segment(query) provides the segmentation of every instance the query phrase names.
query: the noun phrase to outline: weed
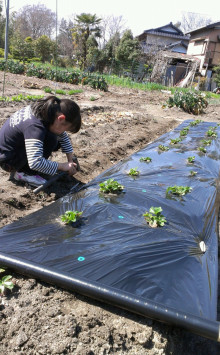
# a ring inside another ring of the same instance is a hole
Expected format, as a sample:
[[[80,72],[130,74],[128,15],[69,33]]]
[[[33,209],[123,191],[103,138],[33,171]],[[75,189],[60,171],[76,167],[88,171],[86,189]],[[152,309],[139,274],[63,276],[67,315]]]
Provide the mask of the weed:
[[[166,222],[166,218],[161,214],[162,210],[162,208],[160,207],[151,207],[148,213],[147,210],[143,215],[148,224],[153,228],[159,227],[164,225]]]
[[[99,184],[100,188],[100,191],[106,193],[116,193],[121,192],[124,188],[124,186],[119,183],[115,180],[111,178]]]
[[[167,188],[166,192],[167,196],[169,193],[176,195],[182,196],[186,194],[187,193],[191,192],[192,188],[188,186],[181,186],[173,185],[175,186],[171,186]]]
[[[65,212],[66,213],[60,216],[62,222],[64,222],[66,224],[70,224],[76,222],[81,216],[83,212],[81,212],[73,210],[74,211],[69,210]]]

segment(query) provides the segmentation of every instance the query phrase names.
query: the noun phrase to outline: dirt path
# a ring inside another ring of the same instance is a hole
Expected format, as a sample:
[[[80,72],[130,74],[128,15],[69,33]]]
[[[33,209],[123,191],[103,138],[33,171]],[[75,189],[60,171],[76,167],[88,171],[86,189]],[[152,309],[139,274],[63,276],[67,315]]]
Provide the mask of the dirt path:
[[[12,292],[3,297],[0,312],[1,325],[0,332],[0,355],[25,354],[75,354],[79,355],[120,354],[143,354],[214,355],[220,352],[220,348],[216,343],[192,334],[181,329],[168,326],[87,298],[11,272],[16,286]],[[71,187],[77,182],[86,183],[114,164],[137,151],[163,134],[177,126],[182,121],[194,117],[176,108],[164,109],[162,107],[170,94],[161,92],[147,92],[129,89],[120,89],[116,87],[110,87],[108,93],[98,92],[86,87],[82,87],[83,93],[71,96],[80,106],[83,113],[83,125],[80,132],[71,136],[72,142],[81,167],[81,172],[77,173],[75,179],[64,178],[43,192],[35,195],[31,189],[25,186],[12,183],[8,178],[8,174],[0,170],[1,185],[0,190],[0,227],[8,224],[49,204],[68,193]],[[54,90],[58,88],[63,90],[78,89],[78,85],[60,84],[34,78],[28,78],[19,75],[7,74],[5,93],[6,97],[21,94],[44,94],[42,87],[49,86]],[[0,125],[14,112],[27,103],[7,103],[0,102]],[[209,105],[205,114],[195,117],[205,121],[220,122],[220,105]],[[53,158],[62,161],[62,155],[58,152]],[[0,84],[3,84],[3,73],[0,72]],[[30,87],[34,82],[36,89]]]

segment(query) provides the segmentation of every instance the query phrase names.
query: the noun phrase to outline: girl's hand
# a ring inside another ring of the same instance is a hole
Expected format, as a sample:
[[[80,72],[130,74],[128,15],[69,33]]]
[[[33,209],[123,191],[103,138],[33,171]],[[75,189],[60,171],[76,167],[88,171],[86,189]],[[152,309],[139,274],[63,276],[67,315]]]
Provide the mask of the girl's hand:
[[[76,164],[72,162],[68,162],[64,163],[58,163],[58,170],[63,171],[69,172],[67,173],[72,176],[72,175],[76,174],[77,170],[77,164]]]

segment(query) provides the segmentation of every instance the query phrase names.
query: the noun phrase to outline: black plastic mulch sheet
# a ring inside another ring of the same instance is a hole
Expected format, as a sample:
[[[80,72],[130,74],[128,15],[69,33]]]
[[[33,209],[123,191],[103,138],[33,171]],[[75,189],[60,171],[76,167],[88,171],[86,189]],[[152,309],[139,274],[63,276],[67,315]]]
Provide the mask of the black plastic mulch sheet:
[[[203,122],[191,127],[191,120],[183,123],[171,132],[164,135],[140,151],[106,171],[77,192],[71,193],[52,204],[1,229],[0,234],[0,253],[18,261],[24,261],[53,271],[58,274],[70,276],[102,288],[109,287],[119,293],[124,292],[136,300],[149,300],[180,311],[215,321],[217,308],[218,232],[217,228],[219,204],[218,186],[219,182],[219,139],[207,137],[207,132],[211,126],[219,136],[220,130],[216,123]],[[152,207],[162,207],[162,213],[168,222],[161,228],[150,228],[142,215]],[[112,177],[124,186],[124,192],[115,196],[99,193],[99,183]],[[69,210],[83,211],[82,223],[78,226],[64,225],[60,220],[60,215]],[[166,195],[166,188],[174,185],[191,187],[192,191],[184,196]],[[171,140],[180,137],[180,131],[189,126],[188,134],[177,144],[170,144]],[[127,174],[132,167],[140,171],[140,176],[133,178]],[[200,152],[197,147],[205,146],[203,140],[211,139],[211,144],[206,147],[206,153]],[[149,163],[141,162],[139,158],[148,156],[153,160]],[[195,164],[189,164],[187,158],[195,155]],[[160,151],[159,145],[169,146],[169,151]],[[198,172],[195,176],[190,176],[190,170]]]

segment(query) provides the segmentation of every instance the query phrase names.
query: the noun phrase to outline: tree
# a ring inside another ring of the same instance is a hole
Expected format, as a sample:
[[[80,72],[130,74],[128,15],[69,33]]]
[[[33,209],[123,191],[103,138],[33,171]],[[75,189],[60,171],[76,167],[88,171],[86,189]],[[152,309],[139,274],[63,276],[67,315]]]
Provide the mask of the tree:
[[[72,29],[74,25],[72,21],[70,19],[68,23],[64,18],[62,18],[60,24],[59,29],[59,33],[57,39],[58,41],[59,51],[62,55],[67,56],[70,58],[72,58],[73,54],[73,46],[72,33]]]
[[[24,61],[25,61],[34,57],[34,48],[33,41],[31,37],[27,37],[26,39],[20,38],[22,37],[18,34],[15,36],[14,36],[11,42],[10,51],[14,59],[18,59]]]
[[[98,67],[99,65],[99,70],[102,68],[103,71],[105,67],[110,73],[118,74],[120,70],[120,65],[119,60],[116,59],[116,55],[117,47],[119,46],[120,42],[120,35],[117,31],[108,41],[105,46],[102,50],[99,59]]]
[[[87,65],[88,44],[88,40],[92,35],[94,39],[101,36],[101,31],[99,26],[98,26],[101,21],[101,19],[96,17],[96,15],[87,14],[85,13],[80,14],[82,15],[77,15],[75,20],[76,24],[74,25],[72,34],[73,38],[74,49],[80,63],[80,66],[83,70]],[[98,46],[97,42],[95,46]]]
[[[36,5],[27,5],[22,8],[15,16],[15,21],[14,25],[16,34],[18,32],[23,39],[29,36],[35,40],[43,35],[47,35],[50,39],[56,27],[56,14],[49,9],[43,4]]]
[[[218,66],[217,66],[213,68],[214,72],[213,78],[219,88],[220,86],[220,65]]]
[[[109,40],[115,36],[115,34],[119,34],[120,38],[125,30],[125,21],[124,21],[122,16],[119,16],[119,17],[111,15],[112,16],[106,16],[102,18],[101,27],[100,25],[102,35],[101,38],[100,43],[100,47],[103,48]]]
[[[48,37],[44,35],[40,36],[35,42],[35,49],[37,56],[39,56],[41,58],[42,62],[48,61],[55,55],[56,51],[56,43],[53,41]]]
[[[207,17],[207,16],[197,13],[189,12],[183,12],[182,15],[181,24],[181,28],[184,33],[186,33],[196,29],[207,25],[211,23],[212,23],[212,19]]]
[[[131,30],[126,30],[128,31],[125,31],[116,50],[116,59],[118,59],[121,63],[121,64],[124,69],[134,71],[134,66],[136,66],[139,59],[141,55],[141,51],[138,39],[134,39]]]
[[[2,11],[3,13],[2,1],[0,1],[0,48],[4,48],[4,44],[5,40],[4,38],[5,34],[5,18],[3,16]]]

